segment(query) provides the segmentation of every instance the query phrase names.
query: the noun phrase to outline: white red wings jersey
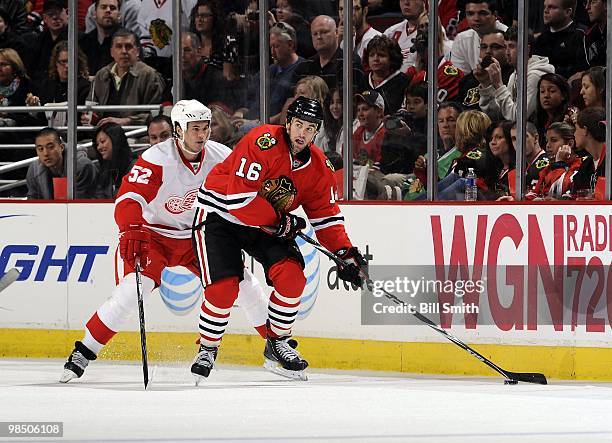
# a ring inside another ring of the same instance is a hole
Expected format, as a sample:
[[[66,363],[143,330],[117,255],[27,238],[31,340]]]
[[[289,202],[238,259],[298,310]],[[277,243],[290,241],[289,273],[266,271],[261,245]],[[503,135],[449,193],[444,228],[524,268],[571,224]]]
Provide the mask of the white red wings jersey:
[[[337,191],[333,167],[319,148],[313,145],[296,156],[292,157],[285,127],[276,125],[263,125],[252,130],[242,138],[228,158],[213,169],[208,175],[200,190],[196,205],[210,212],[214,212],[232,223],[257,227],[278,225],[280,214],[287,213],[302,206],[322,244],[331,251],[352,246],[344,229],[344,219],[336,202]]]
[[[153,146],[143,153],[132,169],[123,179],[115,201],[115,219],[120,229],[133,224],[142,225],[164,236],[172,238],[189,238],[195,212],[194,205],[199,187],[212,168],[226,158],[232,151],[226,146],[210,140],[206,142],[202,161],[194,167],[182,154],[173,137],[163,142]]]
[[[396,41],[400,46],[403,57],[403,61],[401,69],[402,72],[406,72],[409,67],[416,65],[416,52],[412,52],[409,50],[413,47],[413,42],[417,34],[417,28],[409,29],[409,24],[407,20],[404,20],[388,28],[384,32],[385,35]]]

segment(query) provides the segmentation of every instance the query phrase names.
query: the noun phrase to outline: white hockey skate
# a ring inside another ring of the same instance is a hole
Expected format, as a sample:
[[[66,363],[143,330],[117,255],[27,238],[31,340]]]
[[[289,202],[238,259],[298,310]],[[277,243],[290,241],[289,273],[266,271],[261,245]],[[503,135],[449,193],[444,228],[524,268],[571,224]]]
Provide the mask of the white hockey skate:
[[[214,365],[218,350],[218,347],[208,347],[201,344],[199,351],[195,358],[191,368],[191,372],[195,379],[196,386],[198,386],[200,382],[208,377]]]
[[[90,361],[94,360],[98,357],[81,342],[75,342],[75,347],[64,366],[64,370],[60,378],[60,383],[66,383],[75,378],[80,378],[83,374]]]
[[[308,379],[304,371],[308,366],[308,362],[300,357],[299,353],[294,349],[297,345],[296,342],[288,337],[278,338],[273,338],[269,337],[266,342],[266,346],[264,352],[264,368],[273,373],[289,379],[307,381]]]

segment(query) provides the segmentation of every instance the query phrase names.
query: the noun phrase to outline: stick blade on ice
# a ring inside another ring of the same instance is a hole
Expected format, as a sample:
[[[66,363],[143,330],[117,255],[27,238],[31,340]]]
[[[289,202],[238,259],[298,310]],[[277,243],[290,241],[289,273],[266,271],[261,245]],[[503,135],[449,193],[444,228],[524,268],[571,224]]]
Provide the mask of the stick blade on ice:
[[[510,379],[517,381],[546,385],[547,384],[547,380],[544,374],[538,373],[516,373],[507,371]]]
[[[3,291],[5,289],[15,281],[19,278],[20,274],[18,270],[14,268],[12,268],[5,274],[0,279],[0,291]]]

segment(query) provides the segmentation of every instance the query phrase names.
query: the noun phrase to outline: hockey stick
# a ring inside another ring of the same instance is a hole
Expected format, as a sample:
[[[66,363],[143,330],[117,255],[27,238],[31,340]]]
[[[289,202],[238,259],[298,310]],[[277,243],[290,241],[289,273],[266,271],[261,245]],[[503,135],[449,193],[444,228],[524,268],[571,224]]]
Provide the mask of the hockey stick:
[[[19,271],[15,268],[10,268],[4,275],[0,280],[0,292],[4,290],[18,279],[20,275]]]
[[[431,328],[443,335],[449,340],[506,378],[505,384],[515,384],[519,381],[547,385],[547,380],[544,374],[527,372],[514,372],[503,369],[442,328],[417,311],[411,312],[411,314]],[[308,243],[309,243],[325,255],[341,266],[346,266],[348,263],[336,255],[326,250],[320,243],[300,232],[299,231],[298,236]],[[399,298],[381,288],[384,295],[398,305],[405,304]],[[373,288],[373,282],[366,273],[362,271],[366,285],[371,292]]]
[[[145,391],[146,390],[149,382],[148,370],[147,355],[146,338],[145,323],[144,310],[142,289],[140,261],[136,258],[135,268],[136,284],[138,303],[139,319],[140,333],[141,349],[142,361],[144,384]]]

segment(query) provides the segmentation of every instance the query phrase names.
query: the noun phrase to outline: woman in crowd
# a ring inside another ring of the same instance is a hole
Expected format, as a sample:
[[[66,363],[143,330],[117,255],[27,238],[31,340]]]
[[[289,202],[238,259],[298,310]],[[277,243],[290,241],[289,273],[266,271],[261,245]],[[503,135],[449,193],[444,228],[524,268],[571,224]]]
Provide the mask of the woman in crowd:
[[[114,199],[115,196],[120,186],[123,176],[129,172],[135,161],[133,154],[130,148],[124,132],[120,125],[113,123],[107,123],[97,128],[94,135],[93,144],[98,162],[98,176],[95,196],[99,199]]]
[[[2,48],[0,51],[0,106],[22,106],[26,105],[26,97],[31,92],[32,86],[24,64],[21,58],[15,50],[8,48]],[[0,126],[25,126],[34,122],[34,118],[27,113],[8,113],[0,112]]]
[[[578,113],[576,126],[574,135],[577,150],[584,150],[590,155],[585,157],[573,178],[572,194],[576,198],[603,200],[604,196],[605,168],[605,143],[606,133],[605,108],[601,107],[588,107]]]
[[[343,137],[342,104],[342,92],[339,88],[334,87],[327,96],[325,100],[324,111],[325,143],[325,151],[334,151],[342,155]]]
[[[575,153],[574,127],[566,122],[555,122],[550,125],[546,132],[546,150],[547,154],[551,160],[550,164],[540,172],[539,180],[534,187],[525,194],[525,200],[538,200],[571,198],[569,194],[572,183],[571,179],[574,174],[579,168],[582,162],[582,158]]]
[[[516,154],[511,136],[511,130],[513,126],[513,122],[505,121],[500,121],[495,124],[491,133],[489,144],[490,151],[494,158],[489,167],[498,172],[497,177],[489,182],[485,180],[481,188],[486,199],[495,200],[502,196],[510,195],[510,188],[508,178],[509,172],[515,169],[516,161]]]
[[[439,184],[438,195],[440,200],[465,200],[465,178],[470,168],[474,170],[477,178],[476,182],[482,197],[482,192],[488,192],[499,176],[499,167],[487,145],[486,133],[491,124],[490,118],[480,111],[471,110],[466,112],[471,113],[464,124],[460,125],[458,121],[456,139],[457,147],[461,155],[453,161],[449,168],[449,173]]]
[[[566,121],[573,124],[577,110],[576,108],[569,106],[570,98],[570,90],[567,81],[562,76],[552,73],[546,73],[540,79],[538,85],[538,99],[536,102],[536,125],[541,142],[544,142],[547,129],[552,123]]]
[[[456,146],[438,159],[438,175],[440,179],[438,186],[438,198],[442,200],[464,200],[465,183],[464,178],[469,168],[473,168],[483,188],[485,183],[490,183],[495,180],[496,174],[490,170],[491,156],[487,148],[486,133],[491,124],[490,118],[484,112],[473,110],[469,110],[461,113],[457,119],[455,140]],[[419,183],[407,183],[408,195],[407,199],[411,199],[410,194],[415,199],[424,199],[425,184],[427,183],[426,166],[425,158],[421,156],[416,160],[414,172]]]
[[[606,95],[605,90],[605,68],[596,66],[589,69],[582,75],[580,95],[582,96],[585,108],[592,107],[605,107],[605,99]]]
[[[217,2],[210,0],[199,0],[190,13],[190,31],[199,36],[201,41],[201,47],[200,54],[204,63],[215,65],[219,68],[223,68],[223,53],[225,33],[223,27],[223,20],[217,10]]]
[[[367,72],[369,70],[368,80],[370,88],[377,91],[383,98],[385,102],[385,114],[389,115],[393,114],[401,107],[402,103],[403,93],[408,83],[408,77],[400,71],[403,60],[401,49],[398,43],[394,40],[384,35],[374,36],[368,44],[364,52],[363,64]]]
[[[29,94],[26,98],[26,104],[29,106],[37,106],[44,105],[48,103],[67,103],[68,73],[68,41],[61,41],[52,50],[47,77],[38,84],[33,94]],[[88,74],[87,58],[83,52],[79,51],[78,59],[77,102],[78,105],[84,105],[90,86],[88,78]],[[65,126],[66,122],[66,112],[58,112],[53,124],[56,126]]]

